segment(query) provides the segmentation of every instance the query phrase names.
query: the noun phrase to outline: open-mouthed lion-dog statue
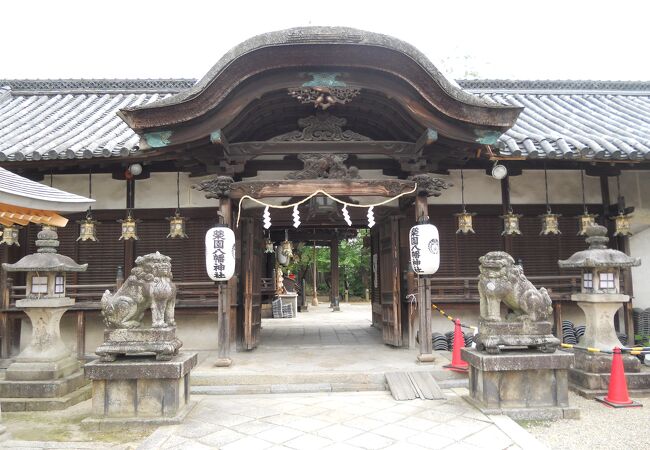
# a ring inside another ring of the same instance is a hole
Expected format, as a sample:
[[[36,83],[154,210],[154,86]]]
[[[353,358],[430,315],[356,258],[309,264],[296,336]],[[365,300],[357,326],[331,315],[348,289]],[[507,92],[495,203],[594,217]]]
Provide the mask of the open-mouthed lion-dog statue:
[[[479,333],[476,340],[478,349],[494,353],[499,353],[499,346],[537,348],[545,352],[554,352],[560,341],[551,334],[552,325],[550,321],[553,313],[551,298],[545,288],[537,289],[526,277],[521,266],[515,264],[514,260],[507,252],[495,251],[480,257],[478,290],[480,298],[480,310]],[[501,314],[501,303],[511,310],[504,320]]]

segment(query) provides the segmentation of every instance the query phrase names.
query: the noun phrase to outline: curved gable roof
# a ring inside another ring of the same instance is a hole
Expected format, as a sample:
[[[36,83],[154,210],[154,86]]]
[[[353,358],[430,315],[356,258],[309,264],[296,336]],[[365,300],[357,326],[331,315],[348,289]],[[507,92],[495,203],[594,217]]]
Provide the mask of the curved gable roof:
[[[130,127],[139,132],[182,124],[200,117],[215,107],[240,84],[251,77],[268,70],[287,68],[303,69],[309,67],[350,67],[375,70],[390,74],[408,83],[435,109],[451,119],[484,127],[494,127],[503,131],[514,124],[522,108],[502,104],[489,98],[472,95],[446,79],[442,73],[420,52],[408,43],[386,35],[342,27],[305,27],[284,30],[258,35],[238,45],[225,54],[196,85],[185,91],[150,104],[124,108],[118,113]],[[327,49],[336,51],[324,53]]]

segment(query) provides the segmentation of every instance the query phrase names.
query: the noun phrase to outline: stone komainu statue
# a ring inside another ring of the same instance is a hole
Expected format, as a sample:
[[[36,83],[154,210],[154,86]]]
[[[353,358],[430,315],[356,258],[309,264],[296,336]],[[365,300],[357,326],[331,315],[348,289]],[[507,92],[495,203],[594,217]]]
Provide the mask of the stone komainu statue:
[[[478,285],[480,300],[479,332],[475,339],[477,350],[495,354],[505,348],[528,349],[551,353],[559,346],[560,342],[552,333],[552,325],[550,320],[552,315],[552,304],[548,292],[543,288],[538,290],[525,276],[521,267],[515,264],[514,259],[507,253],[500,251],[488,253],[480,258],[480,273]],[[504,320],[501,316],[501,303],[513,311]]]
[[[176,294],[176,287],[172,281],[171,258],[157,252],[138,257],[135,262],[136,266],[120,288],[113,294],[106,290],[101,300],[102,314],[107,327],[115,329],[122,328],[141,328],[145,310],[150,307],[152,316],[152,328],[175,327],[174,313]]]
[[[551,299],[545,288],[537,289],[525,276],[521,267],[515,264],[514,260],[508,253],[500,251],[486,253],[487,254],[479,258],[480,265],[479,267],[480,273],[478,287],[480,298],[480,315],[486,320],[501,321],[500,304],[502,303],[512,310],[516,320],[529,320],[533,322],[546,321],[552,316],[552,306]]]

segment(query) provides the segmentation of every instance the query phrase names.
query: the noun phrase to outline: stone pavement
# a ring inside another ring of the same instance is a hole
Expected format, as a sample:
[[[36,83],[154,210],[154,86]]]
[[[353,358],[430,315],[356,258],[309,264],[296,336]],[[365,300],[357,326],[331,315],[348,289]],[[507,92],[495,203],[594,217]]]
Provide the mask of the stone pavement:
[[[448,400],[432,401],[415,400],[404,402],[397,402],[386,392],[324,393],[274,395],[224,396],[194,396],[198,403],[183,424],[160,428],[141,444],[138,449],[199,449],[219,448],[225,450],[294,449],[493,449],[544,448],[538,441],[505,416],[487,417],[476,410],[459,397],[466,389],[444,390]]]

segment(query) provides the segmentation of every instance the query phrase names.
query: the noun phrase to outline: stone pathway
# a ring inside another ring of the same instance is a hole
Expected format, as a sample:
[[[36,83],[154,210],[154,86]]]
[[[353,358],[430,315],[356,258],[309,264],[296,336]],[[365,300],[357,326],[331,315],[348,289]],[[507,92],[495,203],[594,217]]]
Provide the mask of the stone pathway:
[[[386,392],[229,396],[196,396],[197,404],[184,423],[180,425],[160,428],[140,445],[138,449],[197,449],[220,448],[224,450],[301,449],[437,449],[445,448],[462,449],[494,449],[543,448],[534,438],[505,416],[495,420],[477,411],[458,396],[464,389],[445,390],[448,400],[432,401],[416,400],[398,403]]]

